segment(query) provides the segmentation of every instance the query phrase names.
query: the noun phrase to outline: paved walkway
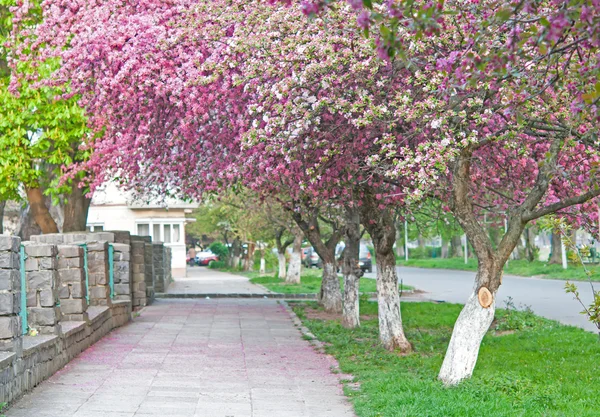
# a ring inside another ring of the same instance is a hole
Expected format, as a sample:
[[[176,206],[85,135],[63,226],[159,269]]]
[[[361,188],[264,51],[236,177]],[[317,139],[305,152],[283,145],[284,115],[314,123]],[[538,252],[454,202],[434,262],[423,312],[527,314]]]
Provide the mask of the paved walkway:
[[[570,294],[566,294],[564,290],[565,281],[534,278],[529,278],[505,275],[497,297],[497,307],[505,307],[505,302],[511,296],[516,307],[529,306],[537,314],[566,324],[580,327],[590,331],[599,331],[585,316],[580,314],[582,307]],[[398,267],[399,278],[406,284],[426,292],[423,298],[456,303],[465,303],[473,289],[475,273],[464,271],[402,267]],[[577,282],[583,300],[591,303],[593,298],[589,283],[583,282]],[[371,274],[366,274],[367,277],[375,277],[375,271]],[[600,289],[600,283],[595,283],[596,289]]]
[[[336,376],[330,372],[331,359],[315,352],[308,342],[302,339],[283,306],[272,300],[191,299],[187,300],[164,299],[146,308],[134,322],[112,332],[18,402],[6,413],[6,417],[130,417],[134,416],[209,417],[354,417],[351,406],[344,397]]]
[[[257,294],[262,294],[267,292],[260,287],[250,283],[249,279],[243,276],[217,271],[204,267],[187,267],[187,277],[181,278],[175,278],[174,283],[169,286],[168,293],[173,294],[248,294],[252,293]]]

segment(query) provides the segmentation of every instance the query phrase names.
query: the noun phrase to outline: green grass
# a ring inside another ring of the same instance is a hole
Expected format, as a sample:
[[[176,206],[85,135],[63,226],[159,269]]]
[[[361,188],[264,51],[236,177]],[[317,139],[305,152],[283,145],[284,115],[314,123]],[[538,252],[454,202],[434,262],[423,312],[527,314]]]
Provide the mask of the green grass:
[[[251,282],[262,285],[271,291],[279,293],[291,294],[300,293],[318,293],[321,285],[321,270],[306,269],[302,272],[300,284],[287,284],[281,279],[277,278],[272,274],[261,277],[257,272],[247,273],[243,274],[249,277]],[[362,278],[360,281],[359,291],[363,293],[372,293],[376,292],[376,282],[374,279]],[[413,288],[405,285],[403,288],[405,291]],[[343,282],[340,277],[340,281],[343,289]]]
[[[292,303],[293,308],[312,333],[326,344],[326,351],[338,359],[342,372],[353,375],[360,388],[346,387],[345,392],[352,399],[358,417],[481,417],[536,417],[595,417],[600,415],[600,397],[597,390],[600,385],[600,343],[597,335],[540,318],[529,312],[521,312],[498,310],[496,323],[491,328],[515,331],[511,334],[503,334],[491,329],[483,341],[477,365],[473,377],[455,388],[446,388],[436,379],[453,326],[462,306],[454,304],[402,303],[402,311],[406,333],[414,348],[414,353],[403,356],[383,350],[377,340],[377,319],[363,320],[361,329],[351,330],[343,328],[337,320],[306,319],[305,308],[320,308],[314,303]],[[377,317],[377,304],[362,300],[361,314]]]
[[[562,265],[552,265],[539,261],[529,262],[525,260],[510,260],[504,269],[506,274],[530,277],[537,277],[550,279],[567,280],[585,280],[587,279],[582,266],[576,264],[570,263],[567,270],[562,269]],[[398,262],[399,265],[424,268],[463,270],[474,271],[478,268],[476,259],[469,259],[466,265],[463,258],[450,258],[446,259],[438,258],[431,259],[410,259],[407,261],[402,260]],[[585,265],[592,273],[592,281],[600,281],[600,268],[596,265]]]

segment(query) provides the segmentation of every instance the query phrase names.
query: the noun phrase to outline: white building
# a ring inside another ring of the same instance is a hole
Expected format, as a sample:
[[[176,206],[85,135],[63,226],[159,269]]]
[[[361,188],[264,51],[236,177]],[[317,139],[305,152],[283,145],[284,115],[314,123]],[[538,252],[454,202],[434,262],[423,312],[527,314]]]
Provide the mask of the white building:
[[[148,202],[133,199],[131,195],[123,192],[113,185],[108,185],[102,190],[98,190],[94,193],[87,220],[88,231],[117,230],[128,231],[132,234],[147,236],[151,236],[153,241],[159,241],[172,248],[172,272],[174,277],[185,276],[186,266],[185,223],[194,221],[194,219],[186,219],[186,215],[199,205],[194,203],[187,203],[179,200],[169,199],[162,203]]]

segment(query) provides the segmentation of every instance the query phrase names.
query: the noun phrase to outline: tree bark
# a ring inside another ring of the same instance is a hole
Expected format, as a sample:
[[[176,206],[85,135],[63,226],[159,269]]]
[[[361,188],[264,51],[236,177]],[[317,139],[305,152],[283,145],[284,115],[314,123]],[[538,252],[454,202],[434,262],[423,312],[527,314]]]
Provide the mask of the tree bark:
[[[232,250],[231,263],[230,267],[231,267],[235,269],[239,268],[240,260],[241,244],[240,239],[237,237],[233,240],[232,245]]]
[[[562,264],[562,247],[561,238],[558,233],[552,233],[551,240],[551,254],[550,258],[548,262],[550,264]]]
[[[534,242],[535,236],[534,232],[533,227],[527,227],[524,233],[525,239],[526,258],[527,257],[528,262],[532,262],[537,259],[535,259],[535,246]]]
[[[4,232],[3,222],[4,216],[4,211],[6,203],[6,201],[0,201],[0,234],[3,234]]]
[[[379,204],[372,195],[366,194],[363,202],[361,216],[363,224],[368,231],[374,243],[377,262],[377,290],[379,327],[380,339],[384,347],[389,350],[398,349],[403,352],[411,352],[411,346],[404,333],[403,329],[400,306],[400,300],[395,258],[393,251],[393,246],[396,231],[393,218],[388,208],[380,209]]]
[[[44,234],[53,233],[58,233],[59,231],[56,223],[51,216],[47,207],[46,206],[44,196],[40,187],[32,188],[26,187],[26,192],[32,216]]]
[[[485,283],[493,282],[500,279],[501,271],[493,268],[489,265],[480,262],[478,268],[474,290],[461,312],[454,326],[452,336],[438,377],[445,385],[455,385],[467,378],[471,377],[477,361],[480,345],[494,318],[496,298],[496,290],[490,290],[492,297],[491,305],[484,307],[480,304],[478,292]]]
[[[286,258],[285,253],[282,253],[278,252],[278,278],[280,279],[284,279],[286,275]]]
[[[319,298],[320,303],[324,308],[326,312],[339,313],[343,311],[341,290],[336,267],[335,260],[332,262],[329,260],[323,260],[323,272],[322,283]]]
[[[462,245],[461,238],[460,236],[452,236],[451,241],[451,257],[463,257],[463,249]]]
[[[303,235],[301,231],[295,231],[293,244],[287,275],[285,275],[285,282],[292,284],[300,284],[301,280],[301,256]]]
[[[359,265],[360,229],[360,221],[358,209],[351,207],[346,208],[345,231],[345,245],[342,269],[344,282],[343,301],[342,325],[347,328],[355,328],[360,326],[359,299],[359,281],[363,273]]]
[[[448,241],[442,238],[441,254],[440,257],[445,259],[448,258],[449,251],[448,242]]]
[[[308,239],[317,253],[323,261],[323,274],[320,292],[318,298],[319,304],[323,306],[328,313],[342,313],[342,297],[340,284],[337,274],[337,269],[335,255],[335,248],[340,239],[341,235],[339,228],[332,223],[333,230],[330,238],[325,242],[323,242],[318,221],[318,210],[310,209],[305,218],[299,210],[296,210],[291,213],[294,220],[303,232],[305,237]]]
[[[77,180],[72,180],[71,193],[66,197],[66,201],[64,207],[64,214],[63,233],[85,231],[86,229],[87,220],[91,199],[86,196],[84,190],[77,186]]]
[[[401,227],[402,222],[398,221],[396,223],[396,254],[398,258],[403,259],[405,258],[404,235],[403,234],[403,226]]]

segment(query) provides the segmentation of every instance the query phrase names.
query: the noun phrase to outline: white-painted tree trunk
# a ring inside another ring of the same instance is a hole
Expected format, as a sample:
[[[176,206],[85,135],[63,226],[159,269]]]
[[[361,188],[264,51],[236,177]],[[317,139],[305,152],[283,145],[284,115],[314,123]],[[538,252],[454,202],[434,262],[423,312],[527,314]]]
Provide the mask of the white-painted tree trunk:
[[[463,380],[471,377],[477,361],[480,345],[494,318],[495,310],[496,294],[493,292],[493,301],[490,307],[485,308],[480,305],[477,294],[474,292],[470,297],[461,312],[455,324],[451,339],[439,374],[439,378],[445,385],[455,385],[459,383]]]
[[[278,270],[279,270],[278,274],[278,278],[280,279],[284,279],[286,275],[286,260],[285,253],[278,253]]]
[[[301,264],[302,238],[302,234],[296,234],[294,241],[288,269],[285,281],[288,283],[299,284],[301,281]]]
[[[232,267],[235,269],[239,268],[240,262],[240,256],[238,255],[234,255],[232,259]]]
[[[323,261],[323,273],[322,282],[319,300],[320,304],[324,307],[325,311],[332,313],[342,313],[342,297],[339,279],[337,273],[337,269],[334,263]]]
[[[384,347],[389,350],[399,349],[403,352],[411,352],[411,346],[404,333],[403,328],[400,307],[400,299],[398,285],[398,279],[396,269],[394,262],[383,262],[383,259],[378,256],[377,275],[378,312],[380,339]],[[393,252],[391,255],[393,260]]]
[[[263,275],[266,273],[266,263],[264,257],[261,256],[260,263],[260,268],[259,272],[262,276]]]
[[[344,284],[343,307],[342,326],[349,328],[355,328],[360,326],[359,307],[359,277],[354,273],[352,272],[344,275]]]

